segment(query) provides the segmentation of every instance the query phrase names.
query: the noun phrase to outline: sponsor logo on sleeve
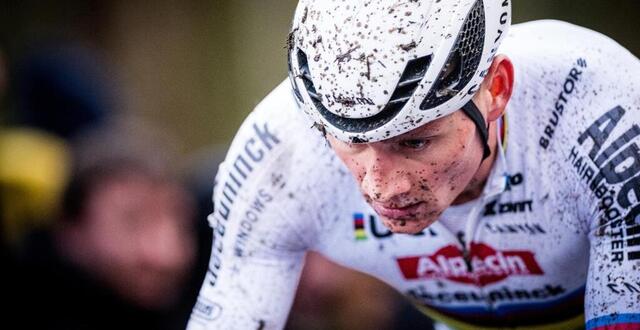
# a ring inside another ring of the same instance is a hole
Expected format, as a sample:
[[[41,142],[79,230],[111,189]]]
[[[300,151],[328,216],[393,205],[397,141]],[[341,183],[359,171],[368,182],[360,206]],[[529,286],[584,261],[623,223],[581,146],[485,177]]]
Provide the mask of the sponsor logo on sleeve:
[[[256,123],[252,124],[253,134],[245,141],[243,149],[238,153],[234,155],[228,155],[229,167],[227,171],[223,174],[220,180],[216,180],[214,184],[220,191],[215,196],[213,213],[209,217],[209,221],[214,233],[213,244],[210,261],[205,281],[210,286],[215,286],[222,265],[223,241],[226,231],[226,226],[232,212],[238,193],[254,170],[255,167],[265,159],[266,155],[280,143],[280,139],[270,131],[267,122],[260,125]]]
[[[628,278],[622,276],[618,276],[620,277],[613,278],[613,280],[606,284],[611,293],[618,295],[625,296],[623,295],[628,295],[640,297],[640,279],[636,279]]]
[[[246,248],[249,243],[255,225],[260,221],[260,217],[268,205],[274,200],[273,196],[261,187],[258,191],[252,202],[246,210],[240,220],[239,227],[234,245],[234,254],[239,257],[244,257]]]
[[[573,168],[580,179],[598,200],[597,214],[599,227],[596,234],[600,236],[607,235],[610,239],[611,262],[621,262],[625,260],[640,260],[640,239],[638,229],[640,213],[640,148],[636,141],[640,133],[640,126],[634,123],[623,133],[611,138],[612,133],[627,113],[627,110],[620,106],[616,106],[601,116],[578,137],[577,141],[579,145],[572,148],[566,160]],[[588,155],[583,154],[583,150],[589,150]],[[591,146],[590,150],[581,148]]]
[[[217,319],[221,314],[223,309],[220,305],[214,302],[203,297],[198,297],[195,305],[192,311],[192,316],[202,319],[210,321]]]
[[[556,129],[560,122],[568,104],[570,104],[571,99],[576,93],[578,83],[581,81],[583,73],[587,67],[587,63],[585,59],[579,58],[569,72],[559,92],[548,120],[548,122],[539,140],[539,145],[544,149],[548,149],[554,137]]]

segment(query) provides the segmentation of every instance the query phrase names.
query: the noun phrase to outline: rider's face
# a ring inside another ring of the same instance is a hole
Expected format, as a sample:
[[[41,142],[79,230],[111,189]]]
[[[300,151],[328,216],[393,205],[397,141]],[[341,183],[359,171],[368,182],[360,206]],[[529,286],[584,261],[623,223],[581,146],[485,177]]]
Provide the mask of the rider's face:
[[[489,125],[488,142],[492,155],[483,162],[483,143],[475,125],[467,115],[459,111],[424,125],[414,130],[388,140],[373,143],[359,144],[350,144],[342,142],[330,136],[328,138],[334,150],[350,170],[357,180],[363,195],[381,217],[385,225],[394,232],[409,233],[417,233],[436,221],[447,207],[477,198],[481,193],[495,160],[497,140],[494,123],[504,112],[513,90],[514,74],[512,62],[505,55],[498,55],[494,59],[486,77],[473,99]]]
[[[468,186],[474,186],[474,177],[481,163],[483,152],[483,146],[474,124],[462,111],[457,112],[429,123],[423,126],[394,138],[379,142],[363,144],[348,144],[329,136],[330,144],[355,177],[365,198],[380,216],[386,226],[394,232],[417,233],[434,222],[456,199]]]

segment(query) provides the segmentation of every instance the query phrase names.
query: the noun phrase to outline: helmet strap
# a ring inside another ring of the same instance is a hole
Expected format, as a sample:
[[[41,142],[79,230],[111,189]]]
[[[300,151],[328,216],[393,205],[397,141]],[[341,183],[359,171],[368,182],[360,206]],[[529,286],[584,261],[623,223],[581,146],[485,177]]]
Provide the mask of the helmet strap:
[[[483,161],[490,156],[491,152],[488,143],[488,126],[485,121],[480,111],[473,101],[471,100],[462,107],[462,111],[474,122],[477,128],[481,138],[484,144],[484,150]]]

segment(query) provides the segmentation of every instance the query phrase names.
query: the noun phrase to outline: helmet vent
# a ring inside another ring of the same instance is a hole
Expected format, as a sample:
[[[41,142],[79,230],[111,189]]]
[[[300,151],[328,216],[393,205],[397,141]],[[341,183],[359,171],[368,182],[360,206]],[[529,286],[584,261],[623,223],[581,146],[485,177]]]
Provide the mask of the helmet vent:
[[[484,45],[485,31],[485,17],[483,0],[477,0],[467,16],[448,59],[431,90],[419,108],[425,110],[434,108],[448,101],[454,96],[471,81],[479,66]]]
[[[313,84],[309,68],[306,54],[302,50],[298,50],[297,57],[298,57],[298,61],[300,68],[300,77],[303,81],[308,94],[313,99],[314,103],[321,102],[321,98],[317,93],[314,84]]]
[[[287,55],[288,75],[291,84],[293,89],[293,92],[298,102],[303,102],[303,99],[300,93],[300,91],[297,85],[296,81],[293,76],[292,64],[292,60],[291,57],[293,53],[294,52],[289,51]]]
[[[330,123],[334,126],[342,130],[352,133],[361,133],[376,129],[382,126],[395,117],[406,104],[413,94],[419,85],[427,71],[432,59],[431,55],[418,58],[408,62],[398,84],[385,108],[377,114],[373,116],[365,118],[348,118],[342,117],[331,112],[322,104],[322,96],[318,94],[313,83],[308,65],[307,55],[301,50],[297,50],[299,68],[299,77],[304,83],[305,88],[319,113]]]
[[[429,55],[412,60],[409,61],[394,92],[391,97],[389,104],[399,104],[401,108],[404,106],[414,93],[416,89],[424,77],[426,73],[433,56]]]

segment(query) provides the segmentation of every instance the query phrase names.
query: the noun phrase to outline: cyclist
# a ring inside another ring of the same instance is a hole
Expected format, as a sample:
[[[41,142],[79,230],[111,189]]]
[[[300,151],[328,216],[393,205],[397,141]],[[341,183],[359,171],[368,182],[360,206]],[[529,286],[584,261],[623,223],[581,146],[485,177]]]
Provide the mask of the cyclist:
[[[189,329],[267,329],[284,327],[306,251],[314,250],[343,265],[375,276],[408,296],[428,315],[454,328],[609,329],[640,329],[640,127],[639,60],[611,39],[587,29],[557,21],[540,21],[517,25],[510,30],[511,0],[415,1],[304,1],[299,2],[288,43],[290,82],[283,82],[258,106],[241,127],[220,170],[214,190],[214,211],[209,218],[215,234],[210,266],[190,322]]]

